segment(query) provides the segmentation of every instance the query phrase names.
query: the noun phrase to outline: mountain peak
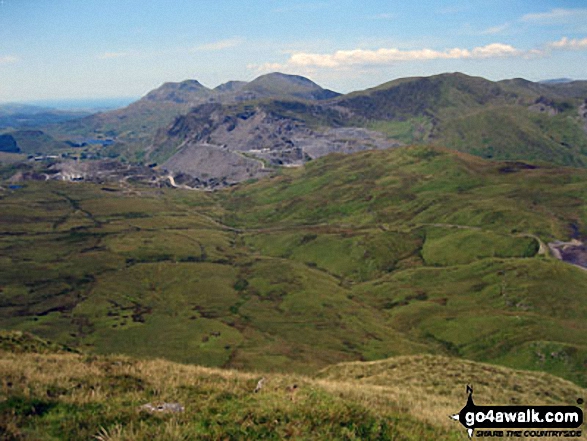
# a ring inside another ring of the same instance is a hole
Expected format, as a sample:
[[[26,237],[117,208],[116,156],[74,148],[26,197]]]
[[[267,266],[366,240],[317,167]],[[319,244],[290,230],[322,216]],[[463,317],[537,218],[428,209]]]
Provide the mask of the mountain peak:
[[[229,81],[227,82],[222,84],[214,88],[215,91],[220,92],[235,92],[240,90],[249,83],[242,81]]]
[[[180,82],[169,82],[165,83],[158,88],[148,93],[144,98],[145,100],[152,101],[171,101],[177,103],[188,103],[195,99],[200,99],[207,96],[211,91],[196,80],[191,79]]]
[[[286,74],[278,72],[274,72],[262,75],[253,80],[249,84],[253,86],[258,86],[271,88],[281,86],[287,86],[292,87],[292,86],[305,89],[323,89],[317,84],[311,80],[303,76]]]
[[[321,100],[337,97],[341,94],[323,88],[309,79],[302,76],[286,74],[278,72],[274,72],[257,77],[242,89],[260,96],[280,96],[285,98]]]

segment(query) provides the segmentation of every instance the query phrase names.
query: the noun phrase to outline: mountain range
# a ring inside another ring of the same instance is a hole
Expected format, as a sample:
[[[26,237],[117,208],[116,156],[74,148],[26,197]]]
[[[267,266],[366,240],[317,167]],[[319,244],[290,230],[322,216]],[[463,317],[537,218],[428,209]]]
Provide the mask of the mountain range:
[[[154,165],[165,175],[178,178],[184,185],[193,186],[214,182],[234,183],[267,175],[274,166],[298,166],[308,161],[333,152],[349,153],[371,149],[383,149],[416,143],[440,145],[490,159],[542,161],[567,166],[583,167],[587,165],[587,81],[566,81],[531,82],[520,78],[495,82],[459,73],[398,79],[373,88],[342,95],[326,89],[301,76],[271,73],[259,77],[250,82],[230,81],[211,90],[195,80],[164,84],[127,107],[41,127],[5,131],[4,150],[29,154],[60,154],[65,152],[90,158],[114,158]]]
[[[83,117],[88,115],[92,112],[73,110],[59,110],[51,107],[12,103],[0,104],[0,130],[7,130],[24,127],[34,127],[49,124],[55,124]]]
[[[147,157],[162,163],[173,172],[187,170],[176,166],[176,160],[164,163],[175,155],[183,158],[198,158],[200,152],[213,146],[236,152],[242,152],[274,164],[297,165],[331,152],[349,152],[375,148],[385,148],[418,142],[442,145],[490,159],[528,160],[583,167],[587,162],[587,82],[558,83],[549,85],[529,82],[521,79],[498,82],[456,74],[446,74],[433,77],[396,80],[368,90],[322,100],[293,101],[283,98],[260,101],[198,106],[166,127],[159,130],[147,151]]]
[[[234,183],[266,174],[265,166],[287,165],[294,166],[333,152],[353,152],[369,149],[381,149],[416,143],[441,145],[489,159],[544,161],[560,165],[582,167],[587,166],[587,81],[561,81],[538,83],[516,79],[495,82],[458,73],[394,80],[374,88],[342,95],[323,88],[303,77],[274,73],[262,76],[250,82],[230,81],[211,90],[195,80],[164,84],[125,108],[47,127],[45,132],[59,142],[92,138],[113,139],[114,145],[104,149],[94,149],[93,155],[115,157],[158,165],[163,172],[201,182],[203,176]],[[36,153],[24,140],[19,143],[23,152]]]

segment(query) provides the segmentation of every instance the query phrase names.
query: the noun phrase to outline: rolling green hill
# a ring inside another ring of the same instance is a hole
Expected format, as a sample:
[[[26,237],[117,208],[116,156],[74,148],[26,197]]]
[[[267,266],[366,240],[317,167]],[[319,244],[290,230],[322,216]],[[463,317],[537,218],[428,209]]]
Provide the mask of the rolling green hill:
[[[422,353],[442,354],[518,368],[549,372],[585,386],[587,279],[585,271],[549,257],[544,243],[585,231],[587,178],[585,170],[514,162],[495,162],[438,148],[421,146],[347,155],[331,155],[300,168],[284,170],[279,176],[213,193],[52,182],[26,184],[24,188],[2,190],[0,218],[0,328],[28,331],[70,346],[99,353],[122,353],[142,357],[159,357],[202,365],[273,371],[311,372],[334,363]]]
[[[425,116],[433,117],[448,116],[456,116],[474,109],[489,105],[498,105],[516,104],[520,94],[515,92],[503,89],[498,84],[480,77],[472,77],[458,73],[426,77],[406,78],[389,82],[368,90],[355,92],[340,98],[338,102],[358,114],[370,119],[391,120],[404,117]]]
[[[356,118],[363,118],[362,124],[381,131],[408,143],[417,142],[431,142],[461,151],[488,158],[504,160],[539,160],[556,164],[584,167],[587,159],[587,130],[583,107],[587,94],[587,82],[582,81],[560,84],[542,84],[519,79],[494,82],[481,78],[455,73],[419,78],[409,78],[392,81],[365,91],[355,92],[339,98],[337,104],[350,110]]]
[[[248,93],[255,96],[253,98],[275,97],[282,99],[323,100],[334,98],[341,94],[325,89],[312,81],[304,77],[295,75],[289,75],[275,72],[263,75],[244,85],[238,89],[239,94]]]

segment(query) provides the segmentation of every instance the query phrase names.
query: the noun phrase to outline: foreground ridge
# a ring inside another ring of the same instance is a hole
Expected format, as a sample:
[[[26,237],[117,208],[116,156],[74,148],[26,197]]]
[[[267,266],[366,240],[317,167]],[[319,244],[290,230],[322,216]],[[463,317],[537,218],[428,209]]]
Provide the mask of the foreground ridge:
[[[222,439],[233,437],[244,439],[399,439],[405,440],[462,439],[460,432],[446,416],[462,406],[462,387],[468,382],[475,384],[477,397],[489,403],[515,404],[530,401],[534,404],[566,403],[575,397],[584,396],[587,391],[569,382],[546,374],[515,370],[439,356],[406,356],[368,363],[345,363],[327,368],[314,377],[271,373],[263,375],[264,387],[255,393],[253,389],[261,376],[257,373],[184,365],[161,360],[143,360],[117,356],[96,356],[63,352],[48,353],[28,352],[17,353],[0,350],[1,393],[0,398],[0,429],[11,439],[32,438],[41,440],[54,438],[143,440],[152,439]],[[14,337],[4,332],[3,340]]]

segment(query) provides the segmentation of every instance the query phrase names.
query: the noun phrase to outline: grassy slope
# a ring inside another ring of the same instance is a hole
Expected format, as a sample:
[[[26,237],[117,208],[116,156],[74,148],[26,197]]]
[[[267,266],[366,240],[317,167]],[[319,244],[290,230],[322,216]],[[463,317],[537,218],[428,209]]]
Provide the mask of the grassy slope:
[[[224,222],[235,225],[272,227],[311,224],[366,226],[411,230],[418,226],[430,226],[441,224],[448,227],[452,224],[476,227],[503,233],[525,232],[535,234],[546,240],[556,237],[566,237],[570,231],[568,224],[572,221],[585,226],[587,219],[582,206],[585,195],[585,173],[579,169],[561,168],[546,165],[536,168],[520,163],[491,162],[436,147],[421,146],[385,151],[371,151],[353,155],[333,155],[326,159],[307,164],[306,168],[284,172],[280,177],[217,194],[226,210]]]
[[[567,112],[554,116],[535,114],[520,108],[510,106],[487,109],[447,121],[441,125],[434,137],[435,141],[455,149],[488,158],[503,159],[522,159],[536,161],[543,161],[556,164],[584,167],[587,163],[587,137],[575,117],[574,112]]]
[[[584,229],[587,177],[582,170],[547,167],[526,170],[519,164],[496,163],[431,147],[415,147],[393,151],[367,152],[351,156],[332,156],[274,178],[216,194],[148,189],[105,191],[98,186],[45,183],[2,193],[0,256],[1,278],[0,327],[31,331],[59,342],[103,353],[116,352],[146,357],[153,356],[203,365],[282,371],[309,372],[340,361],[380,359],[394,355],[428,352],[453,355],[521,368],[547,371],[586,385],[584,365],[586,358],[587,277],[581,270],[538,254],[539,241],[569,238],[572,223]]]
[[[100,357],[68,353],[51,344],[25,334],[0,333],[0,427],[4,439],[96,439],[100,440],[201,439],[300,439],[463,440],[467,437],[461,426],[447,417],[463,408],[465,401],[464,385],[474,384],[477,404],[572,404],[587,392],[573,384],[542,373],[530,373],[443,357],[424,356],[402,357],[371,363],[355,363],[332,366],[313,377],[294,375],[250,373],[182,365],[160,360],[143,361],[124,357]],[[149,403],[178,402],[186,408],[184,413],[154,415],[139,409]],[[259,393],[252,392],[261,376],[267,380]],[[287,389],[296,384],[295,393]]]
[[[372,89],[352,93],[338,98],[337,102],[351,110],[357,118],[364,117],[362,124],[407,143],[430,141],[461,151],[488,158],[504,160],[516,159],[545,161],[556,164],[584,167],[587,162],[587,135],[582,128],[584,124],[578,116],[578,107],[584,102],[587,92],[583,82],[572,83],[563,88],[559,86],[550,86],[519,80],[492,82],[481,78],[455,73],[422,78],[407,78],[386,83]],[[539,99],[550,102],[560,113],[553,117],[532,112],[527,108]]]
[[[520,164],[492,163],[427,147],[416,147],[388,152],[370,152],[352,157],[340,156],[316,163],[278,178],[234,191],[224,203],[229,208],[225,221],[235,225],[264,226],[264,230],[248,239],[251,246],[267,254],[304,262],[334,275],[350,287],[352,298],[384,312],[386,323],[413,341],[426,342],[437,350],[479,360],[496,361],[512,366],[544,369],[561,374],[565,371],[578,381],[585,382],[583,364],[587,356],[580,316],[585,313],[585,272],[537,255],[538,239],[546,241],[571,235],[571,224],[584,225],[585,175],[580,170],[554,168],[522,169]],[[314,233],[300,226],[308,222],[321,224],[322,231],[337,230],[339,235]],[[281,226],[294,224],[301,230],[294,233],[280,231]],[[380,251],[372,245],[375,241],[383,246]],[[369,345],[377,347],[376,337]]]

